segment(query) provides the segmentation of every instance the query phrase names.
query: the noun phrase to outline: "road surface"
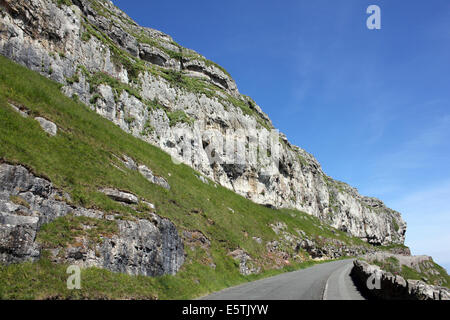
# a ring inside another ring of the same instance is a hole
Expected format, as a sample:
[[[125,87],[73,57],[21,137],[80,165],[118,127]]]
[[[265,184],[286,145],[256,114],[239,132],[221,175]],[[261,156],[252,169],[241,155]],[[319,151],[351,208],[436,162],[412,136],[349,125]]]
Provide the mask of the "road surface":
[[[272,277],[244,284],[217,292],[202,298],[205,300],[362,300],[364,299],[355,286],[350,276],[350,272],[353,265],[353,260],[340,260],[316,265],[309,268],[282,274]]]

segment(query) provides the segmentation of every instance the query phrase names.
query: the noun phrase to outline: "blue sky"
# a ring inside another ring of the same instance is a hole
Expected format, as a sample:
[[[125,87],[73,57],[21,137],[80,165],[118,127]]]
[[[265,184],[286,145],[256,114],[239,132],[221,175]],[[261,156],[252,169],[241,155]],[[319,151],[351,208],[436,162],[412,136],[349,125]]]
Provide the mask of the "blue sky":
[[[432,255],[436,261],[450,270],[450,2],[446,0],[411,1],[348,0],[282,1],[158,1],[114,0],[116,4],[141,25],[154,28],[169,34],[181,45],[195,50],[226,68],[236,81],[241,93],[251,96],[271,118],[275,126],[287,135],[291,142],[304,148],[318,159],[326,173],[359,189],[362,194],[380,198],[389,206],[401,212],[408,225],[406,244],[410,246],[414,254]],[[366,7],[376,3],[381,9],[381,30],[368,30],[366,26]]]

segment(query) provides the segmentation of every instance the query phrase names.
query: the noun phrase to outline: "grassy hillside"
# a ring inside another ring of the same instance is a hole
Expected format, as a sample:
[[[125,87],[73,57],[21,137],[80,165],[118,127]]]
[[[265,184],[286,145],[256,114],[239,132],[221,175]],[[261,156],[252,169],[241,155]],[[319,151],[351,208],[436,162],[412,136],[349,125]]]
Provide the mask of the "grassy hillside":
[[[187,260],[177,275],[153,278],[128,276],[94,268],[84,269],[82,275],[82,290],[68,291],[65,287],[67,277],[65,266],[52,264],[45,256],[38,262],[7,266],[0,266],[0,299],[22,298],[191,298],[246,281],[281,272],[307,266],[312,264],[306,252],[300,252],[301,259],[292,259],[287,267],[274,270],[279,266],[267,252],[265,245],[266,241],[279,240],[269,225],[279,222],[286,223],[290,232],[295,233],[296,229],[302,230],[311,238],[319,236],[338,239],[349,244],[368,245],[356,238],[350,238],[344,233],[321,224],[319,220],[304,213],[292,210],[275,210],[258,205],[212,182],[205,184],[196,177],[196,172],[187,166],[173,164],[168,154],[124,132],[118,127],[74,99],[67,98],[60,91],[60,85],[41,76],[0,56],[0,158],[11,163],[24,164],[36,174],[50,180],[56,187],[69,193],[75,204],[108,212],[116,212],[124,219],[134,216],[147,217],[149,208],[140,206],[130,207],[111,200],[99,191],[99,187],[111,187],[132,192],[140,198],[155,204],[157,214],[174,222],[180,233],[184,230],[199,230],[211,241],[211,247],[185,246]],[[70,245],[71,240],[70,233],[76,231],[66,226],[77,223],[70,215],[51,223],[41,230],[37,238],[49,247]],[[128,169],[115,157],[125,155],[152,169],[155,174],[164,177],[172,187],[169,191],[149,182],[140,173]],[[239,272],[239,264],[226,254],[238,248],[244,249],[263,270],[260,275],[242,276]],[[59,129],[57,136],[53,137],[45,133],[34,118],[39,115],[56,123]],[[30,111],[30,117],[24,118],[11,107],[10,103]],[[98,223],[98,230],[113,230],[114,226]],[[262,243],[258,243],[252,237],[262,238]],[[210,266],[213,261],[215,269]]]

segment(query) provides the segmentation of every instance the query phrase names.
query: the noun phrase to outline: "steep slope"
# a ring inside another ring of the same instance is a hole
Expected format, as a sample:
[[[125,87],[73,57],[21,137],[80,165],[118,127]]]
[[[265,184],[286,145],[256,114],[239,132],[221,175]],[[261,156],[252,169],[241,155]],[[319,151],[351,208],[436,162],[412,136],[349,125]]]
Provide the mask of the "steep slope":
[[[204,177],[186,165],[175,165],[167,153],[127,133],[80,102],[62,95],[60,85],[0,56],[0,217],[0,298],[191,298],[241,282],[309,265],[315,261],[357,255],[382,249],[408,250],[402,246],[387,248],[376,247],[320,222],[319,218],[294,210],[278,210],[259,205]],[[82,265],[82,290],[68,290],[66,269],[69,264]]]
[[[252,99],[240,94],[234,81],[224,69],[191,50],[181,47],[171,37],[153,29],[140,27],[110,2],[105,0],[46,0],[26,1],[1,0],[0,5],[0,53],[64,85],[62,89],[66,95],[76,97],[106,118],[118,125],[125,131],[170,153],[177,160],[184,162],[220,184],[257,203],[278,208],[294,208],[314,215],[334,227],[374,244],[403,243],[407,226],[398,213],[388,208],[379,200],[358,195],[357,190],[324,174],[318,162],[301,148],[291,145],[282,133],[270,147],[258,148],[256,157],[248,146],[269,136],[273,127],[269,118]],[[229,149],[224,148],[223,137],[239,141]],[[236,152],[241,147],[246,150],[242,153]]]

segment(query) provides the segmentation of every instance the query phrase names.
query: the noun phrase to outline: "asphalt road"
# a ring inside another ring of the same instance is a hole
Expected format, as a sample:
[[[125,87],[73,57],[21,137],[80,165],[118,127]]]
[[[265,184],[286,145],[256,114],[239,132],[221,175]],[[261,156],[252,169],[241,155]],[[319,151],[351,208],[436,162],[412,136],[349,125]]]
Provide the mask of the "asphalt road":
[[[204,300],[363,300],[363,298],[355,286],[350,276],[350,272],[353,264],[353,260],[340,260],[313,266],[309,268],[293,272],[281,274],[276,276],[244,284],[217,292],[202,298]]]

